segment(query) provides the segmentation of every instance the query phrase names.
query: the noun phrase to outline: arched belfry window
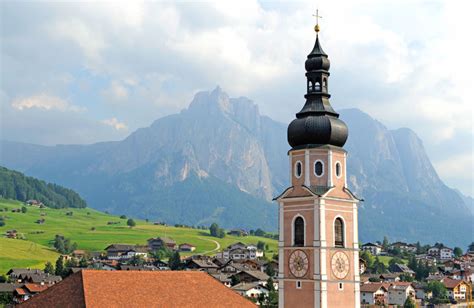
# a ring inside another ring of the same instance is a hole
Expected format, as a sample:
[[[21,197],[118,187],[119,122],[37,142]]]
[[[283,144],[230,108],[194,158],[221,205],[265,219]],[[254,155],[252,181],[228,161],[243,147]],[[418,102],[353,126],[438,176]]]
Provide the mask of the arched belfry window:
[[[343,220],[339,217],[335,219],[334,226],[334,246],[337,247],[343,247],[345,246],[344,241],[344,224]]]
[[[305,230],[304,222],[303,217],[299,216],[295,218],[293,228],[294,228],[293,233],[294,238],[293,241],[294,246],[304,246]]]
[[[314,90],[319,92],[321,90],[321,86],[319,82],[316,82],[314,88]]]
[[[314,83],[312,81],[308,80],[308,92],[310,92],[314,90]]]
[[[327,90],[327,78],[324,78],[323,81],[323,89],[326,90]]]

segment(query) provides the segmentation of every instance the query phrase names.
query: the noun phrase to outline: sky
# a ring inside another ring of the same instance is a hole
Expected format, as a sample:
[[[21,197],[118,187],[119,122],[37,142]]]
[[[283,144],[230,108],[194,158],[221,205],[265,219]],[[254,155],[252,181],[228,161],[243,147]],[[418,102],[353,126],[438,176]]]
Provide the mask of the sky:
[[[177,112],[187,107],[196,92],[214,89],[218,85],[232,97],[247,96],[258,105],[261,113],[288,124],[304,103],[305,83],[304,62],[314,43],[315,9],[319,8],[322,46],[332,62],[329,88],[332,95],[331,102],[335,109],[359,108],[392,129],[409,126],[420,137],[435,168],[446,184],[474,196],[473,129],[474,109],[469,96],[474,85],[472,74],[474,50],[468,20],[474,8],[470,1],[384,1],[380,0],[346,1],[331,0],[321,1],[145,1],[59,2],[2,0],[0,4],[0,139],[49,145],[60,144],[80,144],[122,139],[138,128],[147,126],[160,117]]]

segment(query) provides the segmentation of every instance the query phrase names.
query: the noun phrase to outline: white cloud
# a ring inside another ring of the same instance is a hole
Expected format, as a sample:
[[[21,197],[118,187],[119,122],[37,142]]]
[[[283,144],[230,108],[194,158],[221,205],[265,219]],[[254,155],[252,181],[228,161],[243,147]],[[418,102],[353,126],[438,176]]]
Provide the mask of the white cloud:
[[[53,110],[78,112],[86,110],[84,109],[86,108],[74,105],[58,97],[45,94],[41,94],[37,95],[24,98],[18,98],[12,101],[11,106],[17,110],[34,109]]]
[[[101,123],[113,127],[114,129],[118,131],[123,130],[128,130],[128,129],[127,125],[123,122],[120,122],[117,118],[113,117],[114,118],[106,119],[102,120]]]
[[[129,98],[129,93],[127,88],[123,83],[113,80],[110,84],[108,88],[101,93],[109,100],[114,101],[122,101],[127,100],[128,96]],[[132,79],[127,81],[128,84],[133,86],[135,84]]]

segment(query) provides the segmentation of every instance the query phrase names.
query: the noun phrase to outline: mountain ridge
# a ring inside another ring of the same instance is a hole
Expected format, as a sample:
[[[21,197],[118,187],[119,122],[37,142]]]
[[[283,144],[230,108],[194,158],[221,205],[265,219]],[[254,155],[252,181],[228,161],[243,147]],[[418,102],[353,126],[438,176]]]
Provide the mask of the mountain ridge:
[[[227,227],[249,226],[248,220],[276,230],[276,214],[265,213],[267,209],[277,210],[267,202],[288,186],[288,168],[286,132],[286,125],[260,114],[257,105],[245,97],[231,98],[218,87],[212,91],[199,92],[187,108],[176,114],[157,119],[148,127],[137,130],[121,141],[79,146],[36,147],[31,145],[9,144],[3,143],[3,149],[8,149],[0,159],[0,163],[51,180],[70,185],[83,194],[92,206],[102,209],[108,206],[111,211],[123,211],[129,208],[127,202],[133,203],[134,213],[140,210],[150,214],[162,211],[163,219],[171,218],[166,210],[170,206],[152,197],[167,195],[171,204],[181,198],[164,194],[167,189],[178,193],[190,183],[206,191],[208,185],[214,185],[212,193],[219,195],[228,185],[240,191],[241,195],[232,190],[233,198],[245,200],[250,196],[256,205],[250,210],[265,214],[260,221],[254,219],[255,214],[248,213],[247,217],[225,221],[223,214],[215,219]],[[435,225],[442,230],[448,229],[442,224],[446,216],[452,221],[468,209],[459,195],[443,183],[431,164],[421,141],[412,130],[405,128],[389,130],[381,123],[358,109],[340,110],[341,118],[349,125],[349,138],[345,147],[348,151],[348,182],[351,189],[367,201],[361,205],[361,240],[373,240],[383,238],[383,228],[395,239],[412,240],[419,234],[423,236],[422,241],[450,241],[450,234],[429,234]],[[223,201],[210,200],[212,204],[201,219],[212,216],[216,210],[235,212],[231,207],[238,207],[238,202],[228,206],[222,205]],[[109,202],[98,196],[101,189],[107,191],[107,185],[117,185],[129,194],[123,197],[121,192],[108,192],[114,202]],[[407,211],[411,213],[407,221],[396,212],[400,204],[412,206]],[[180,201],[188,203],[190,208],[202,206],[192,200]],[[469,231],[470,224],[461,218],[461,227]],[[18,154],[25,151],[29,152],[21,159]],[[114,194],[120,195],[125,201],[115,198]],[[417,219],[435,223],[419,223]],[[459,244],[463,239],[454,239]]]

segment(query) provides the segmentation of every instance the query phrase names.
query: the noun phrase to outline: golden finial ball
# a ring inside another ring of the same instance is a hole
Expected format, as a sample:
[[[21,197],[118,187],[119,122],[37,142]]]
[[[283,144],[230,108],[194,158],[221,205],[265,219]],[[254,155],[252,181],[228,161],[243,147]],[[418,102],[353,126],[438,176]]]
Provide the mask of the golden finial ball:
[[[319,24],[316,24],[314,28],[315,32],[319,32],[320,30]]]

